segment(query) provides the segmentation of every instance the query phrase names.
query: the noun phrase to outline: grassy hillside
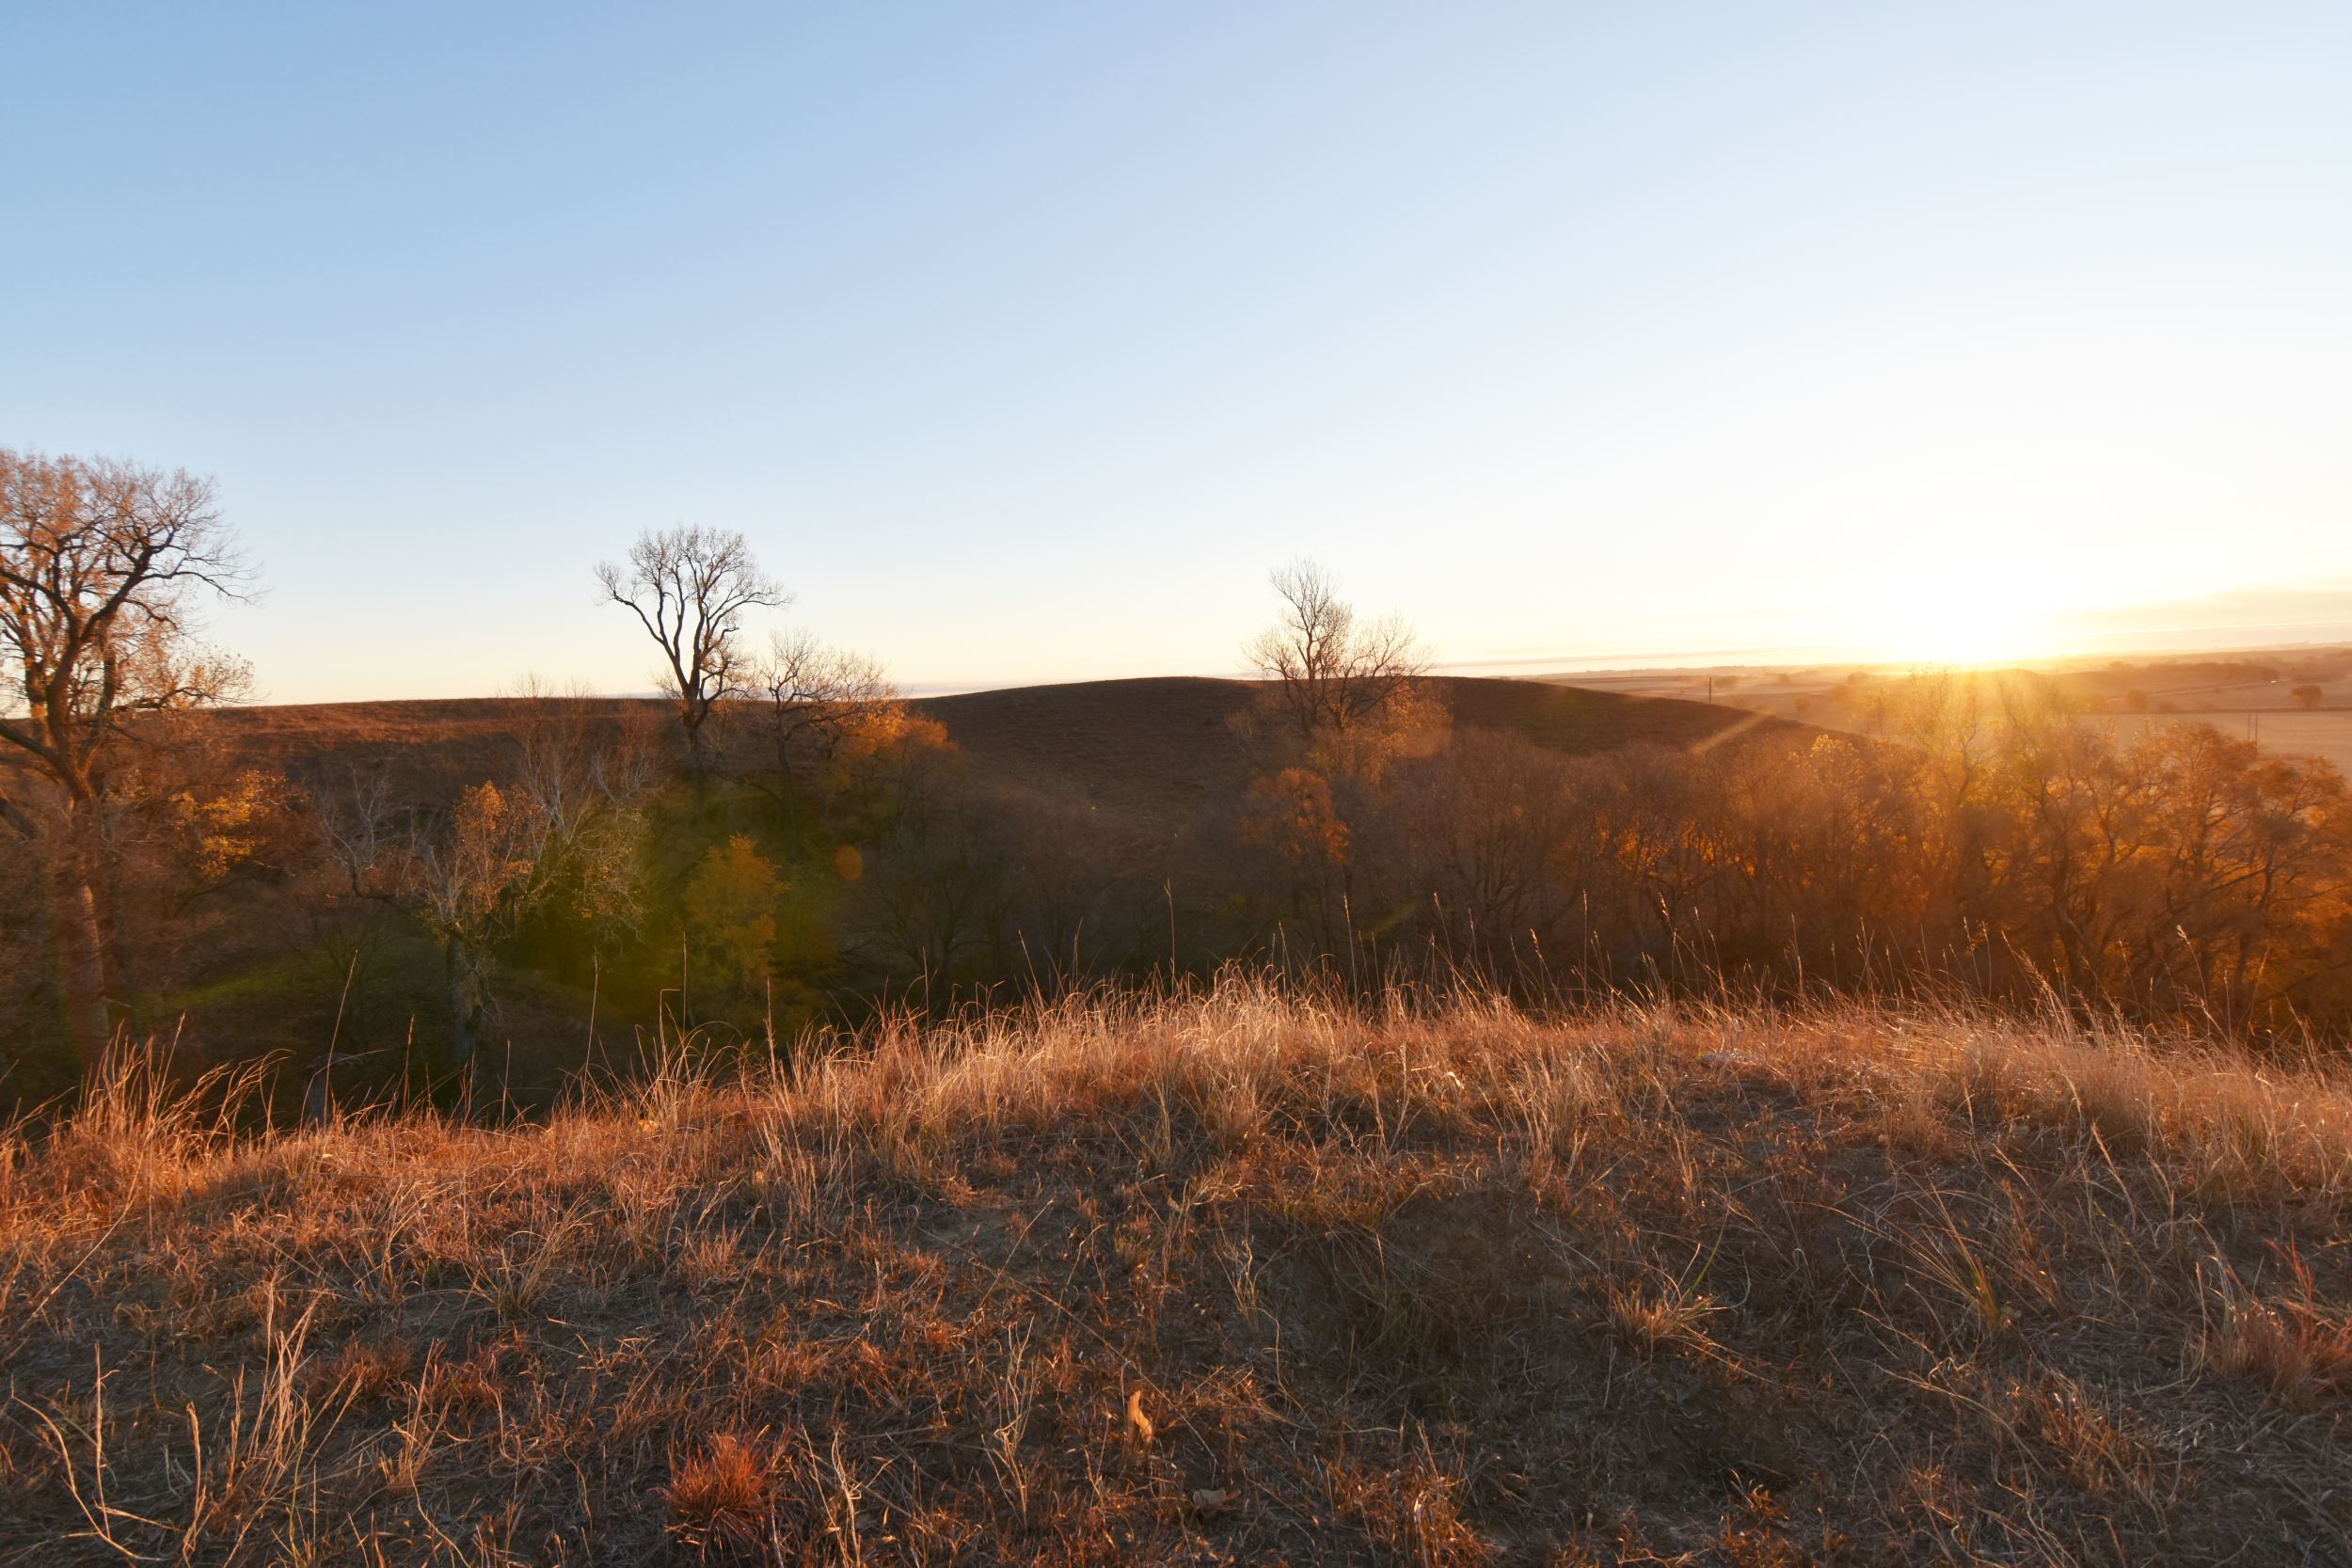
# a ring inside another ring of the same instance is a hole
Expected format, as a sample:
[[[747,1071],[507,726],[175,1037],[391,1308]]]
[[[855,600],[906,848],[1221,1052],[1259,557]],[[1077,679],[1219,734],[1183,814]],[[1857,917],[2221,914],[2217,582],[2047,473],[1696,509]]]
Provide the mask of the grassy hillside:
[[[786,1562],[2328,1562],[2352,1555],[2344,1423],[2352,1408],[2352,1087],[2323,1076],[2055,1027],[1850,1009],[1796,1017],[1629,1006],[1544,1022],[1478,1000],[1357,1013],[1234,985],[1176,1001],[1100,1000],[932,1035],[887,1031],[810,1053],[792,1070],[685,1071],[581,1102],[546,1125],[488,1132],[421,1115],[235,1141],[128,1078],[47,1144],[0,1153],[0,1561]]]
[[[914,706],[941,723],[980,777],[1005,786],[1078,789],[1110,808],[1157,818],[1182,816],[1214,791],[1237,789],[1248,781],[1248,760],[1230,724],[1262,689],[1252,682],[1191,677],[1160,677],[1049,685],[925,699]],[[498,698],[259,706],[226,710],[210,718],[240,758],[277,766],[390,766],[405,783],[453,789],[505,770],[517,726],[543,699]],[[1644,743],[1691,747],[1756,719],[1736,709],[1669,699],[1628,696],[1528,681],[1440,677],[1429,683],[1460,722],[1507,730],[1555,750],[1582,753]],[[589,717],[670,725],[668,706],[652,700],[592,699],[580,705]]]

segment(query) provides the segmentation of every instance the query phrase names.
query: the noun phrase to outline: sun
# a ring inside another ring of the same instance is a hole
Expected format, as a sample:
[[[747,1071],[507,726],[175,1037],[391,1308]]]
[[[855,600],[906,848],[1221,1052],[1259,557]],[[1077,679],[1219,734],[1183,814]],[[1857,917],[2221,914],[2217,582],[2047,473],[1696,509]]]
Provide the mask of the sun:
[[[1888,651],[1898,659],[1936,665],[1973,666],[2011,661],[2040,650],[2040,617],[1990,599],[1938,598],[1919,603],[1916,617],[1890,640]]]
[[[2013,661],[2051,651],[2057,608],[2045,595],[2032,594],[2008,576],[1975,562],[1945,561],[1922,562],[1900,585],[1882,584],[1858,641],[1872,658],[1887,662],[1954,666],[1976,666]]]

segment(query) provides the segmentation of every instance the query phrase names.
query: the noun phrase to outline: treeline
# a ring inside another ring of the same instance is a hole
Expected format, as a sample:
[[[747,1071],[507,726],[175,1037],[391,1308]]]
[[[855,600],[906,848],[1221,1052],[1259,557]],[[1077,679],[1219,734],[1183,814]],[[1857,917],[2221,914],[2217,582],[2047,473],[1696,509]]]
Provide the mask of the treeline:
[[[1281,616],[1247,652],[1264,679],[1232,723],[1245,780],[1167,831],[1097,811],[1083,792],[966,767],[952,735],[893,689],[879,664],[789,631],[755,643],[748,623],[787,603],[739,533],[684,528],[650,532],[596,580],[659,654],[661,705],[523,692],[497,746],[458,777],[342,754],[256,759],[200,712],[238,693],[243,671],[194,636],[199,601],[248,580],[206,484],[183,474],[0,452],[0,628],[11,676],[0,721],[0,819],[24,851],[0,860],[0,1010],[14,1100],[60,1092],[117,1037],[175,1035],[190,1062],[283,1052],[312,1108],[351,1096],[527,1094],[680,1033],[783,1050],[807,1022],[1252,960],[1373,984],[1405,973],[1464,973],[1544,994],[1622,986],[1864,990],[1923,985],[2254,1035],[2352,1033],[2345,890],[2352,882],[2352,816],[2340,775],[2192,725],[2149,724],[2128,741],[2035,676],[1938,674],[1872,684],[1873,738],[1759,721],[1700,745],[1566,755],[1510,733],[1454,724],[1405,623],[1363,618],[1311,564],[1276,574]]]
[[[1313,951],[1431,955],[1507,982],[1753,986],[1785,995],[1808,989],[1961,988],[1994,999],[2190,1021],[2234,1034],[2319,1031],[2339,1039],[2352,1023],[2345,893],[2352,880],[2352,819],[2342,777],[2328,763],[2280,758],[2199,724],[2152,725],[2125,743],[2032,676],[1930,675],[1897,684],[1894,738],[1757,736],[1701,751],[1628,750],[1596,757],[1562,757],[1505,733],[1467,731],[1378,776],[1307,765],[1263,778],[1235,823],[1260,933],[1305,934]]]

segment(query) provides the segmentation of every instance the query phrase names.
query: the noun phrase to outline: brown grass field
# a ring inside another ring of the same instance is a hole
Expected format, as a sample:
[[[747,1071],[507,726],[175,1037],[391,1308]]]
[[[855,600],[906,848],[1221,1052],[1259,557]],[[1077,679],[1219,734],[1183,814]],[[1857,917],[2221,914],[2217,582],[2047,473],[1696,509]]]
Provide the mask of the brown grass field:
[[[0,1563],[1272,1562],[1516,1563],[2314,1563],[2352,1561],[2345,1418],[2352,1413],[2352,1085],[2328,1072],[2072,1025],[1844,1006],[1794,1014],[1630,1004],[1542,1019],[1473,995],[1348,1006],[1235,981],[1172,999],[1102,995],[983,1022],[807,1041],[793,1064],[707,1065],[584,1095],[545,1123],[489,1130],[420,1113],[232,1136],[220,1100],[172,1101],[130,1063],[52,1137],[0,1142]]]

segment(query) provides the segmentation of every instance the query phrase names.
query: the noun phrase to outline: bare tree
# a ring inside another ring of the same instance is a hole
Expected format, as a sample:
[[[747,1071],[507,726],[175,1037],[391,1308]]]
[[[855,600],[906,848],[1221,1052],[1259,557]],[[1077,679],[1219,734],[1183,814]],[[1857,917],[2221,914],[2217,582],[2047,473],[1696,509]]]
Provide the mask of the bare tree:
[[[707,774],[707,755],[704,728],[717,704],[744,690],[745,662],[739,644],[741,617],[751,609],[781,607],[790,601],[778,583],[761,570],[741,532],[681,525],[643,533],[631,547],[626,568],[608,562],[597,567],[598,579],[612,602],[629,608],[660,649],[665,664],[659,673],[664,690],[675,701],[687,746],[690,771],[699,785]]]
[[[1273,572],[1270,580],[1283,606],[1279,620],[1246,645],[1244,656],[1274,686],[1280,709],[1302,745],[1311,750],[1343,738],[1351,732],[1390,719],[1410,701],[1427,668],[1410,626],[1394,615],[1366,622],[1338,593],[1336,579],[1314,562],[1298,561]]]
[[[246,666],[204,648],[192,633],[193,603],[206,596],[238,597],[250,585],[250,571],[220,516],[212,481],[118,461],[46,457],[0,449],[0,648],[10,667],[0,691],[0,739],[28,768],[0,777],[0,822],[40,847],[59,986],[77,1054],[93,1065],[111,1038],[120,997],[120,958],[99,900],[100,816],[108,794],[110,771],[136,717],[220,702],[237,695],[249,681]]]
[[[821,768],[855,738],[885,741],[903,729],[908,716],[905,705],[876,659],[828,645],[805,629],[773,635],[769,655],[750,673],[750,695],[761,704],[782,790],[790,792],[798,770]]]
[[[560,835],[566,838],[605,805],[633,802],[648,791],[658,765],[651,719],[628,705],[602,702],[580,685],[560,688],[534,675],[527,675],[511,689],[519,708],[511,723],[515,779],[544,809]]]

